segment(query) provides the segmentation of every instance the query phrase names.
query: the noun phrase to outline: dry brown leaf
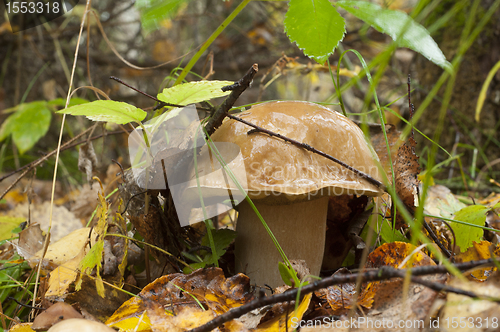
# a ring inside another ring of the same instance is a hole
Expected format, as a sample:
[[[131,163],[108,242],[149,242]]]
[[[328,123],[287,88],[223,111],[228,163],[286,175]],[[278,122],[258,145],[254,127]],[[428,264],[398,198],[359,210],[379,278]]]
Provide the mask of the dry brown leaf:
[[[369,254],[366,264],[367,268],[378,268],[382,266],[391,266],[396,268],[414,251],[415,247],[410,244],[401,242],[385,243]],[[330,306],[329,312],[333,315],[340,315],[345,314],[351,309],[354,304],[355,290],[355,283],[347,283],[347,284],[331,286],[315,293],[319,298],[327,301]],[[381,290],[381,282],[371,282],[364,285],[361,289],[361,293],[357,300],[357,304],[367,309],[371,309],[375,298],[381,294],[387,294],[386,290]],[[431,265],[436,265],[427,255],[417,252],[413,257],[412,266]],[[388,281],[384,283],[396,285],[396,281]],[[334,274],[344,274],[346,271],[339,270]],[[402,267],[409,267],[409,261]]]
[[[473,241],[473,246],[467,249],[467,251],[458,254],[455,258],[455,262],[465,262],[477,260],[487,259],[491,258],[491,253],[493,253],[496,257],[500,256],[500,245],[495,246],[493,243],[486,241],[482,241],[479,243]],[[465,275],[468,279],[478,281],[484,281],[497,269],[494,267],[489,267],[487,268],[481,268],[470,271]]]
[[[408,142],[403,144],[399,148],[394,164],[395,179],[396,191],[399,197],[400,197],[407,208],[413,211],[416,208],[415,199],[418,192],[418,187],[419,183],[418,176],[420,172],[419,157],[416,155],[415,150],[416,143],[413,137],[409,137]]]
[[[33,257],[37,252],[43,248],[44,239],[45,239],[39,224],[33,224],[28,227],[19,233],[19,241],[16,247],[18,254],[22,257],[26,259]]]
[[[396,268],[417,248],[409,243],[399,242],[397,241],[393,243],[386,243],[380,246],[368,255],[367,264],[365,265],[369,268],[378,268],[382,266],[391,266]],[[410,261],[406,262],[401,268],[406,268],[418,266],[435,265],[431,258],[425,254],[419,251],[414,254],[411,266],[409,264]]]
[[[103,299],[97,292],[95,277],[93,278],[83,274],[82,279],[82,285],[81,290],[66,294],[65,302],[71,304],[78,303],[82,313],[87,313],[102,321],[106,320],[125,302],[131,297],[119,289],[111,286],[107,283],[103,283],[104,291],[106,295]]]
[[[181,312],[191,313],[200,311],[200,303],[214,315],[219,315],[233,308],[238,307],[253,299],[253,295],[249,292],[250,288],[249,278],[242,273],[226,279],[221,268],[207,268],[197,270],[187,275],[181,273],[171,274],[157,279],[145,287],[139,294],[141,299],[133,298],[124,303],[107,321],[106,325],[122,328],[128,328],[137,326],[145,330],[148,326],[152,327],[167,321],[171,322],[166,310],[178,316]],[[243,327],[236,323],[231,326],[238,329]],[[143,318],[140,326],[139,321],[142,314]]]
[[[208,268],[204,269],[199,269],[190,274],[186,275],[181,273],[172,274],[159,278],[144,288],[140,293],[141,297],[156,301],[170,308],[172,304],[176,307],[182,306],[199,307],[199,306],[192,296],[196,297],[202,304],[206,305],[218,315],[227,311],[232,308],[237,307],[253,299],[253,295],[250,292],[250,285],[249,278],[242,274],[238,274],[230,278],[225,279],[222,269],[216,268]]]
[[[362,288],[360,296],[354,304],[354,299],[356,292],[356,287],[355,283],[347,283],[345,284],[330,286],[328,288],[317,291],[315,295],[322,300],[326,300],[330,306],[329,312],[330,314],[339,316],[347,313],[354,306],[359,305],[366,309],[371,309],[373,302],[374,294],[372,291],[373,284],[365,284]],[[351,274],[351,272],[344,268],[343,268],[333,273],[336,275]]]

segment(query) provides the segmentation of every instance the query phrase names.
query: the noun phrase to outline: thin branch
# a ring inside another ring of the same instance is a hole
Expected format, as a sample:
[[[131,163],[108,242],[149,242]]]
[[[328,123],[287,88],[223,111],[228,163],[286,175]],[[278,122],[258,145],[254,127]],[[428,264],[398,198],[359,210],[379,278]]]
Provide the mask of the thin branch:
[[[340,160],[321,151],[307,144],[299,142],[295,140],[274,132],[258,126],[245,120],[240,118],[233,115],[228,114],[227,116],[232,119],[238,121],[254,128],[247,133],[250,134],[260,132],[265,133],[265,134],[279,138],[285,141],[304,149],[317,154],[330,160],[336,163],[358,175],[365,179],[372,184],[376,186],[382,190],[386,191],[384,184],[365,173],[356,169],[353,167],[348,165]]]
[[[2,194],[0,198],[1,199],[30,171],[35,167],[36,167],[45,161],[53,155],[57,153],[57,148],[51,152],[35,161],[20,168],[0,178],[0,182],[14,174],[24,169],[26,170],[12,183],[8,187]],[[89,128],[84,131],[71,139],[67,142],[62,145],[61,149],[70,144],[81,137],[90,132],[92,128]]]
[[[16,182],[11,185],[8,190],[5,191],[0,198],[0,199],[14,186],[18,183],[21,178],[25,176],[25,174],[34,168],[42,163],[56,153],[56,150],[54,150],[40,158],[25,165],[1,177],[0,178],[0,182],[13,175],[27,168],[29,169],[14,181]],[[73,142],[89,132],[93,128],[88,128],[83,132],[66,142],[61,146],[61,151],[65,151],[78,145],[86,143],[100,138],[106,135],[114,135],[122,133],[127,133],[133,130],[126,131],[128,130],[115,131],[106,133],[91,137],[85,141]]]
[[[258,64],[255,63],[240,80],[229,86],[221,88],[223,91],[227,91],[231,90],[231,93],[224,101],[215,112],[211,118],[206,125],[205,128],[209,136],[213,134],[217,128],[221,125],[224,118],[228,116],[228,112],[233,106],[237,99],[251,84],[255,76],[258,71]]]
[[[122,80],[114,76],[110,76],[109,78],[116,81],[129,88],[153,100],[159,103],[153,110],[156,110],[165,106],[178,107],[185,107],[184,105],[180,105],[168,103],[163,102],[155,97],[132,86],[126,83]]]
[[[443,285],[419,278],[417,276],[432,274],[442,274],[448,272],[445,266],[441,265],[437,266],[423,266],[410,269],[396,269],[388,266],[381,267],[380,269],[366,271],[362,273],[362,279],[364,282],[369,281],[376,281],[387,280],[395,278],[404,278],[409,270],[412,272],[412,281],[433,289],[437,291],[443,291],[452,292],[475,298],[480,298],[482,297],[474,293]],[[251,311],[264,306],[277,303],[296,300],[299,289],[295,288],[287,292],[266,297],[255,299],[244,305],[233,309],[215,318],[207,323],[188,331],[189,332],[208,332],[220,326],[229,321],[237,318]],[[358,277],[358,273],[347,275],[333,275],[300,288],[300,300],[307,294],[329,286],[351,282],[355,282]],[[459,270],[463,271],[483,265],[493,265],[493,259],[486,260],[474,261],[454,264]]]
[[[425,228],[431,237],[434,242],[435,243],[436,243],[441,250],[447,257],[447,258],[451,258],[452,256],[452,254],[444,245],[439,239],[432,228],[430,226],[424,219],[423,222],[423,224]]]

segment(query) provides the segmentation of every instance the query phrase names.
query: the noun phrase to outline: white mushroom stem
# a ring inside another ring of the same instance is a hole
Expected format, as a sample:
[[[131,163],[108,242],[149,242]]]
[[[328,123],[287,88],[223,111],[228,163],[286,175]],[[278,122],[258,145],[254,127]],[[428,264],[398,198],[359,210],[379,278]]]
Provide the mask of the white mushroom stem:
[[[255,205],[276,238],[289,260],[303,259],[313,275],[319,275],[323,257],[325,240],[326,224],[328,205],[328,197],[323,197],[318,199],[286,205],[267,205],[258,200],[254,200]],[[282,261],[281,256],[261,222],[249,204],[245,201],[239,205],[239,212],[237,224],[237,236],[235,246],[235,253],[236,271],[244,273],[250,277],[251,283],[261,286],[265,284],[275,288],[284,284],[278,269],[278,262]]]

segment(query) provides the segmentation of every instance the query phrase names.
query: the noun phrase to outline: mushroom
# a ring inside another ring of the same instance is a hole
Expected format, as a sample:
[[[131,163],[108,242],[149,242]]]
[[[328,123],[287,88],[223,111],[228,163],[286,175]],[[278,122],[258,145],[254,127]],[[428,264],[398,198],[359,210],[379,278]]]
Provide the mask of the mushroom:
[[[31,328],[36,331],[45,331],[49,329],[49,328],[63,320],[75,318],[83,318],[83,316],[69,304],[63,302],[59,302],[54,304],[47,309],[36,317],[32,324]]]
[[[236,120],[226,120],[211,137],[214,142],[233,142],[239,146],[245,165],[248,194],[290,260],[304,260],[312,275],[319,275],[323,257],[329,196],[350,194],[375,196],[382,195],[382,190],[351,171],[321,156],[261,132],[249,133],[252,128]],[[380,181],[382,178],[373,158],[378,158],[367,144],[360,128],[341,114],[314,103],[294,101],[260,103],[237,116],[258,126],[309,145],[332,156]],[[250,205],[244,200],[238,207],[237,234],[235,245],[236,270],[247,274],[259,286],[266,284],[274,288],[283,284],[278,268],[278,262],[282,260],[278,251]],[[209,180],[203,179],[201,186],[229,190],[222,176]],[[199,163],[209,159],[201,157]]]
[[[109,327],[102,323],[94,321],[84,319],[72,318],[74,319],[69,319],[58,323],[49,329],[47,332],[71,332],[75,331],[84,332],[116,332],[115,330]]]

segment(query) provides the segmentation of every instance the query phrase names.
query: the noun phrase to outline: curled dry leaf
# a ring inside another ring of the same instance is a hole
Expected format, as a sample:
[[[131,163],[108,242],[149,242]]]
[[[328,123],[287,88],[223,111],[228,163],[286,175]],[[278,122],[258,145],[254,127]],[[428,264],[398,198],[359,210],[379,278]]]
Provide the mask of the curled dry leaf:
[[[373,284],[364,284],[362,287],[360,296],[356,298],[356,287],[355,283],[348,283],[344,284],[336,285],[314,292],[319,299],[327,302],[330,306],[329,313],[333,315],[339,315],[347,314],[350,309],[354,306],[359,305],[366,309],[370,309],[372,307],[374,295],[373,290]],[[351,272],[344,268],[341,268],[333,274],[335,275],[350,274]]]
[[[205,269],[199,269],[190,274],[186,275],[180,273],[176,274],[172,274],[159,278],[144,288],[140,295],[144,298],[159,302],[167,306],[167,310],[173,304],[175,308],[181,306],[196,307],[200,307],[192,296],[196,297],[202,304],[207,306],[217,314],[223,313],[232,308],[237,307],[251,300],[253,296],[250,292],[250,285],[249,278],[242,274],[238,274],[230,278],[225,278],[222,270],[218,268],[209,268]]]
[[[107,321],[107,325],[120,328],[127,328],[131,326],[146,326],[158,323],[158,318],[169,319],[165,309],[177,315],[187,309],[199,310],[201,305],[217,315],[224,313],[233,308],[238,307],[253,299],[253,295],[250,292],[250,285],[249,278],[242,273],[226,279],[221,269],[217,268],[196,269],[192,274],[185,275],[180,273],[167,275],[159,278],[145,287],[139,294],[140,298],[133,298],[124,303]],[[138,323],[142,314],[143,316],[141,325]]]
[[[29,259],[35,255],[39,251],[43,248],[43,244],[45,239],[39,224],[33,224],[28,227],[19,233],[19,241],[16,249],[19,255],[25,259]]]
[[[419,183],[418,176],[420,172],[419,157],[416,155],[415,150],[416,143],[413,137],[409,137],[408,142],[403,144],[399,147],[397,155],[394,164],[396,192],[407,208],[412,211],[415,209],[416,205],[415,201],[418,193],[418,187]]]

